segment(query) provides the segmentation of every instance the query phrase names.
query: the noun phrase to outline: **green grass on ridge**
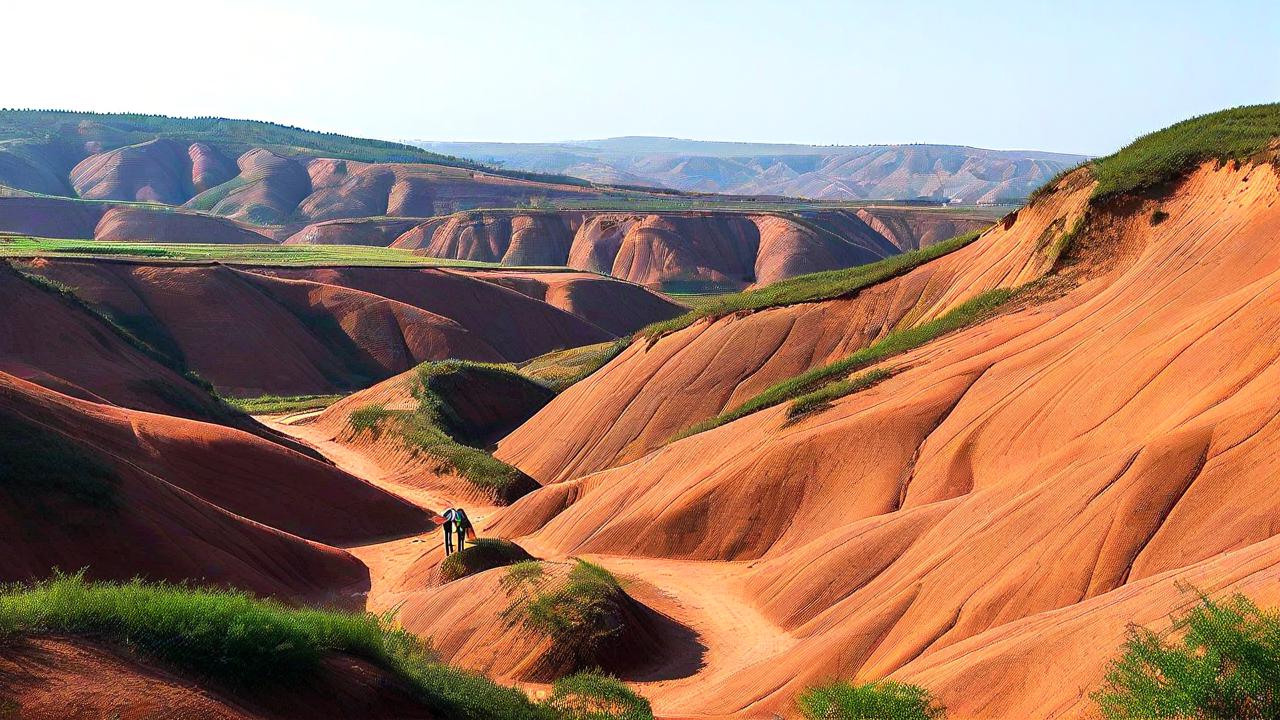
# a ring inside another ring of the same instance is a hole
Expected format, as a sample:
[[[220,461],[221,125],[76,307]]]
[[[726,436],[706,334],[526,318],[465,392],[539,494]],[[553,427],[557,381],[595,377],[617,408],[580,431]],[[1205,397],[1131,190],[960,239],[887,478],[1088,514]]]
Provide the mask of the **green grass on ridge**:
[[[755,311],[774,307],[839,298],[905,273],[925,263],[943,256],[968,245],[981,235],[981,231],[974,231],[925,248],[893,256],[877,262],[846,269],[827,271],[794,277],[756,289],[724,296],[673,319],[652,324],[639,331],[636,336],[652,339],[688,327],[700,319],[722,317],[741,311]]]
[[[795,415],[812,410],[825,403],[874,384],[888,376],[868,374],[863,377],[845,380],[852,372],[922,345],[942,335],[985,318],[1015,294],[1013,289],[999,288],[979,295],[954,308],[939,318],[911,327],[895,329],[873,344],[832,363],[812,369],[774,384],[738,406],[717,416],[696,424],[673,436],[673,441],[706,431],[761,410],[794,400],[801,405],[790,414]],[[836,387],[825,389],[830,383],[839,383]]]

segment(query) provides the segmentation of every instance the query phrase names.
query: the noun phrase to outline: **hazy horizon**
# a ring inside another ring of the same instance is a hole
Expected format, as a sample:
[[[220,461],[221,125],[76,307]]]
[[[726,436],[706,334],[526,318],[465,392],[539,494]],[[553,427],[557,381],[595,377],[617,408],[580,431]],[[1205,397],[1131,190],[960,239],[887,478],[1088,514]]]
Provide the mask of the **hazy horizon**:
[[[558,143],[636,136],[723,142],[818,145],[934,144],[1094,155],[1106,154],[1144,133],[1196,114],[1280,99],[1280,8],[1265,2],[1233,2],[1231,11],[1190,2],[1084,3],[1068,9],[1006,2],[961,8],[938,1],[893,6],[822,1],[681,3],[653,0],[640,13],[626,6],[585,2],[426,4],[397,0],[358,7],[337,1],[230,0],[217,7],[141,0],[126,8],[75,0],[11,8],[15,26],[31,29],[9,38],[9,56],[30,59],[23,71],[9,75],[0,106],[247,118],[370,138],[448,142]]]

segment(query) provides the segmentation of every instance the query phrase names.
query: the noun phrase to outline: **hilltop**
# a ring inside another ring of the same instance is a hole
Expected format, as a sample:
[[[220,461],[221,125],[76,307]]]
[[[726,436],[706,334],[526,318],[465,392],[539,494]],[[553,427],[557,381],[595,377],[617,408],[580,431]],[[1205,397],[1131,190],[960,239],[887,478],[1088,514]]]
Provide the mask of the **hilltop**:
[[[653,186],[685,191],[802,197],[827,200],[913,200],[919,197],[966,202],[1010,202],[1026,198],[1031,191],[1062,170],[1082,163],[1087,156],[1051,152],[992,150],[962,146],[920,144],[841,146],[700,141],[651,137],[626,137],[601,140],[543,144],[412,141],[427,149],[464,156],[509,169],[566,174],[595,182]]]

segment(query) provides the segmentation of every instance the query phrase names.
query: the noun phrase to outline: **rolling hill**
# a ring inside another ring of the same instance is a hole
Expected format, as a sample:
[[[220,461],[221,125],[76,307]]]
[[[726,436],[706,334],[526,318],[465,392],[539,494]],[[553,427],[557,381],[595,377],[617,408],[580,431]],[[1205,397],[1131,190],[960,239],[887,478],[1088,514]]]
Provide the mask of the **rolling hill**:
[[[475,159],[505,168],[570,175],[595,182],[654,186],[684,191],[800,197],[827,200],[911,200],[922,197],[971,203],[1013,201],[1023,198],[1063,169],[1083,163],[1087,156],[1033,151],[1002,151],[961,146],[917,144],[903,145],[832,146],[699,141],[652,137],[623,137],[601,140],[547,144],[412,141],[423,148]]]

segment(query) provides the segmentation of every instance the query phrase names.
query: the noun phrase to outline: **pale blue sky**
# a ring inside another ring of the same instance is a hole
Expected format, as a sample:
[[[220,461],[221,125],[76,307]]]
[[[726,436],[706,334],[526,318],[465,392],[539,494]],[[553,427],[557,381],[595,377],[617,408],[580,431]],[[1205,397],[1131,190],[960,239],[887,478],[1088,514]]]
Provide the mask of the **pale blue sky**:
[[[1144,132],[1188,116],[1238,104],[1280,100],[1280,1],[1038,2],[889,2],[652,0],[499,2],[482,0],[381,2],[261,0],[100,2],[14,2],[6,9],[5,76],[0,85],[0,105],[245,117],[387,139],[543,141],[629,135],[660,135],[703,139],[823,143],[940,142],[987,147],[1105,153]]]

